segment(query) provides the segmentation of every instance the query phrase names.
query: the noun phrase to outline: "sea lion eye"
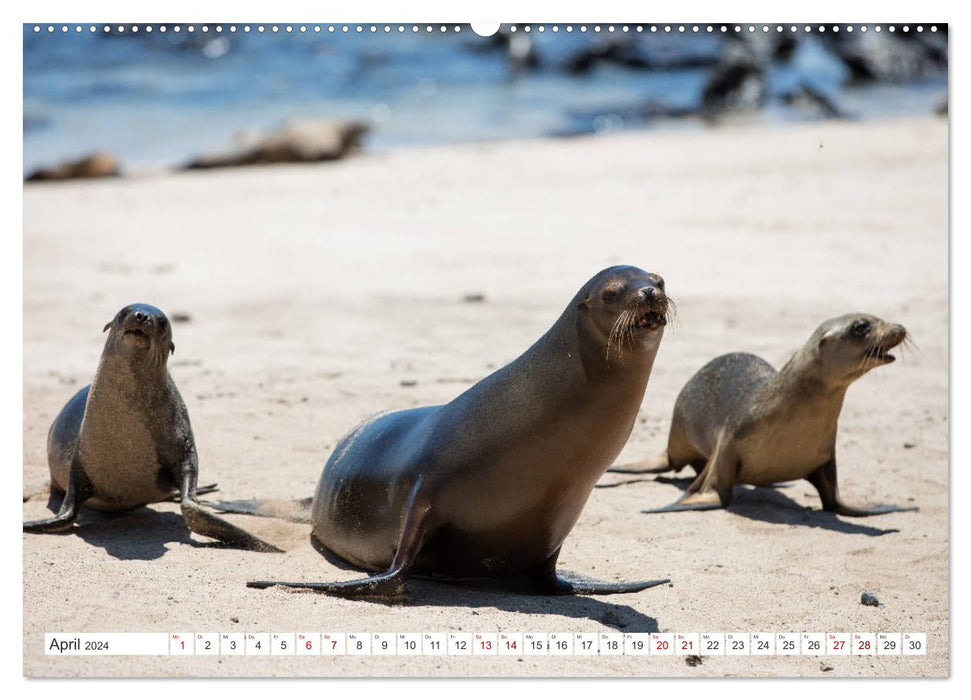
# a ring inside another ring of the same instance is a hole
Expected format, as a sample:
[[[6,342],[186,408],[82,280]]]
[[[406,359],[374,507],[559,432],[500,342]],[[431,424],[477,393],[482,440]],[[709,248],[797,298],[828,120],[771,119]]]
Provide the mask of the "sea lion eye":
[[[851,325],[851,333],[857,336],[864,336],[869,332],[871,323],[864,319],[858,319]]]
[[[607,304],[611,303],[617,296],[617,292],[614,290],[606,290],[602,295],[602,301]]]

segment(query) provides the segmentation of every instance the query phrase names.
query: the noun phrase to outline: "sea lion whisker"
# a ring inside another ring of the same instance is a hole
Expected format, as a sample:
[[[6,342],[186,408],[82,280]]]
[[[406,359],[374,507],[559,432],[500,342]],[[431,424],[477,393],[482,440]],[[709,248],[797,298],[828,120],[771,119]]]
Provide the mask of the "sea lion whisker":
[[[625,311],[618,315],[613,324],[610,332],[608,336],[608,341],[606,345],[606,352],[605,359],[607,364],[609,365],[610,359],[610,351],[612,346],[618,339],[623,323]],[[623,356],[619,353],[619,357]]]

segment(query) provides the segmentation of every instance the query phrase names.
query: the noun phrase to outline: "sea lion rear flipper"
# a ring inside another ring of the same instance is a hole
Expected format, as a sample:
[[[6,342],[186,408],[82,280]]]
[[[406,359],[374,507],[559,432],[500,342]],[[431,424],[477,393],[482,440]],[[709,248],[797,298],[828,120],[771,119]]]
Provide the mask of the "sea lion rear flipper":
[[[860,508],[849,506],[842,502],[838,489],[835,458],[815,470],[807,479],[819,492],[824,510],[848,517],[862,517],[885,514],[892,512],[900,512],[917,511],[918,507],[907,507],[892,505],[879,505],[866,508]]]
[[[264,517],[276,518],[298,523],[307,523],[311,521],[312,498],[287,500],[283,499],[260,499],[208,502],[211,507],[220,512],[242,514]]]
[[[674,503],[658,508],[641,510],[641,513],[658,513],[697,510],[707,510],[720,509],[725,507],[716,491],[705,491],[684,496]]]
[[[667,449],[662,454],[654,458],[649,458],[635,462],[627,463],[611,467],[606,470],[609,473],[634,474],[642,474],[663,473],[671,471],[679,471],[684,465],[677,467],[672,465],[669,459]]]
[[[195,470],[187,468],[182,473],[181,508],[183,517],[189,529],[195,533],[216,539],[233,547],[262,552],[281,552],[284,551],[218,516],[206,510],[197,502],[195,485],[197,476]]]
[[[89,489],[86,484],[79,466],[75,463],[72,467],[69,476],[67,489],[64,493],[58,512],[52,517],[40,520],[23,523],[23,532],[46,533],[62,532],[71,529],[78,515],[80,505],[87,497]],[[52,500],[57,489],[52,483],[51,490]]]
[[[324,594],[351,599],[399,599],[404,597],[407,576],[418,555],[427,533],[431,507],[420,495],[421,482],[414,486],[408,501],[405,521],[394,557],[388,569],[384,572],[372,575],[366,578],[340,582],[307,582],[251,581],[247,582],[247,587],[263,589],[276,586],[313,590]]]

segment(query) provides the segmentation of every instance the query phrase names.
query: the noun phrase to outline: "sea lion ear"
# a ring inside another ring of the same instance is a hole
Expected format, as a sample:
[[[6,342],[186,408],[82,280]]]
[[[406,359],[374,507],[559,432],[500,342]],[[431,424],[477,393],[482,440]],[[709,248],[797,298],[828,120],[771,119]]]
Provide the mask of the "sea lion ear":
[[[107,332],[109,330],[113,323],[113,320],[112,322],[108,322],[105,326],[104,325],[103,332]]]
[[[590,303],[590,297],[589,295],[579,302],[576,308],[578,309],[587,310],[590,308],[589,301]]]
[[[169,346],[170,354],[174,355],[175,349],[175,347],[174,342],[170,341]]]

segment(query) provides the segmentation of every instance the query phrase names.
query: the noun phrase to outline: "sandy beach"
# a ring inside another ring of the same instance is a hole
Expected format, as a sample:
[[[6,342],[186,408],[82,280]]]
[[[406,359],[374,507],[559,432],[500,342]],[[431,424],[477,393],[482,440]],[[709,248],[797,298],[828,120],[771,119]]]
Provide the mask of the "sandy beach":
[[[779,368],[825,318],[861,310],[906,325],[918,349],[856,382],[846,396],[837,444],[841,493],[849,503],[918,505],[921,510],[856,520],[822,513],[815,490],[805,481],[774,490],[738,487],[730,510],[643,515],[638,510],[675,501],[678,487],[644,478],[623,487],[595,490],[560,555],[560,567],[604,579],[671,578],[672,585],[621,596],[549,598],[474,590],[418,580],[409,584],[410,602],[394,606],[243,586],[247,579],[331,580],[356,576],[329,564],[309,543],[309,526],[244,516],[227,517],[288,551],[262,555],[221,548],[187,532],[175,503],[158,504],[113,518],[86,510],[71,535],[24,535],[24,674],[28,676],[935,676],[948,675],[948,126],[945,118],[710,129],[398,150],[327,164],[133,176],[105,181],[30,185],[24,188],[24,491],[36,492],[47,482],[46,431],[66,400],[92,379],[105,340],[100,329],[126,303],[141,301],[189,318],[174,325],[175,352],[168,367],[189,408],[200,458],[200,484],[218,482],[223,498],[310,496],[333,445],[358,421],[378,411],[445,402],[515,357],[547,330],[582,283],[603,267],[626,262],[662,274],[679,311],[663,340],[637,423],[619,461],[643,458],[664,448],[674,399],[688,378],[707,361],[731,350],[757,353]],[[453,632],[925,632],[927,656],[826,657],[802,656],[707,657],[691,668],[682,657],[48,657],[43,652],[45,631],[265,632]],[[24,503],[25,520],[45,516],[46,495]],[[875,593],[882,607],[860,605],[862,591]]]

